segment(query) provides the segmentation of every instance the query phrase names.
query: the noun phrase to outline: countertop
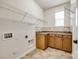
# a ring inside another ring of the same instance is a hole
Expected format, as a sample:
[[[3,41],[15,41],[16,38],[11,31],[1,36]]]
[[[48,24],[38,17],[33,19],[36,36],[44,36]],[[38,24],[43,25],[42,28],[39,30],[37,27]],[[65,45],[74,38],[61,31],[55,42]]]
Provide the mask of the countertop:
[[[55,34],[66,35],[72,35],[72,32],[60,31],[38,31],[37,33],[46,35],[49,34]]]

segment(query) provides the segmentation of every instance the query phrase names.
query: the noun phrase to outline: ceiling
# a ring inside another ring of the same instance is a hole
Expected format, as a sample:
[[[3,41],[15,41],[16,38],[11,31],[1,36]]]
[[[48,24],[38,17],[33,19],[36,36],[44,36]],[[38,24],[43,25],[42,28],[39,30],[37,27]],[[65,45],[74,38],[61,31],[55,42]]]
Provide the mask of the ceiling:
[[[71,0],[35,0],[40,6],[41,7],[44,9],[46,9],[59,5],[67,2]]]

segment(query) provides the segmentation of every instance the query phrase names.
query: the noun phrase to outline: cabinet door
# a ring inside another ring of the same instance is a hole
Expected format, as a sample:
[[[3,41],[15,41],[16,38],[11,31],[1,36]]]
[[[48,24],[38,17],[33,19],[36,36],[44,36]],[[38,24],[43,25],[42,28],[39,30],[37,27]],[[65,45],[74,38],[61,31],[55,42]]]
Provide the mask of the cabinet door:
[[[71,52],[72,50],[72,36],[64,36],[63,43],[63,50]]]
[[[47,45],[46,41],[47,42],[45,38],[45,35],[41,34],[37,34],[36,37],[36,47],[40,49],[44,49],[48,47],[47,46],[46,43]]]
[[[49,35],[48,44],[49,47],[55,47],[55,35]]]
[[[56,36],[55,42],[56,40],[55,44],[55,48],[62,49],[63,40],[62,42],[63,38],[61,37],[58,36],[60,35]]]

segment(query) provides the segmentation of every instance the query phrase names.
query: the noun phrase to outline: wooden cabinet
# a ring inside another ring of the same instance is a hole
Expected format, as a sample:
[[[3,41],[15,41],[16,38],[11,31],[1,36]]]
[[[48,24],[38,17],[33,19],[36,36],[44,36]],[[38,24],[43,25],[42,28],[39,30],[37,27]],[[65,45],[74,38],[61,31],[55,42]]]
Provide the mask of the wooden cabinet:
[[[55,35],[51,34],[49,34],[48,37],[48,46],[50,47],[54,47],[55,49]]]
[[[70,35],[66,35],[64,36],[63,37],[63,50],[70,52],[72,52],[72,36]]]
[[[60,33],[56,34],[58,33],[52,34],[43,34],[37,33],[36,36],[36,47],[40,49],[47,49],[45,48],[50,47],[62,50],[70,52],[72,52],[72,35],[64,34],[58,34]]]
[[[46,49],[48,47],[47,44],[47,39],[45,34],[36,34],[36,48],[42,49]]]
[[[58,49],[64,50],[65,51],[72,52],[72,35],[68,35],[56,34],[50,34],[48,40],[48,46],[51,47]]]
[[[62,37],[64,36],[57,34],[55,37],[55,48],[62,49],[62,45],[63,43],[62,39],[64,39]]]

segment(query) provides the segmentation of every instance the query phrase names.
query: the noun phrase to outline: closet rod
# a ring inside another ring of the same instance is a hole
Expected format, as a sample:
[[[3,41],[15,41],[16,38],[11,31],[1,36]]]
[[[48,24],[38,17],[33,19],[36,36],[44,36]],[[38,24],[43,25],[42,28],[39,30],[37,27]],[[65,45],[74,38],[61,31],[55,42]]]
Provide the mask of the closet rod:
[[[20,11],[24,12],[24,14],[21,13],[13,10],[9,8],[5,7],[1,7],[0,5],[0,8],[3,8],[8,10],[8,11],[16,13],[23,16],[22,20],[23,19],[27,16],[27,14],[31,16],[36,19],[38,19],[38,21],[44,22],[48,22],[37,18],[34,16],[33,16],[30,14],[19,9]],[[18,8],[16,8],[17,9],[18,11]]]
[[[9,8],[3,7],[0,6],[0,8],[2,8],[14,13],[16,13],[23,16],[22,13],[17,12]]]

